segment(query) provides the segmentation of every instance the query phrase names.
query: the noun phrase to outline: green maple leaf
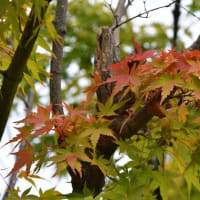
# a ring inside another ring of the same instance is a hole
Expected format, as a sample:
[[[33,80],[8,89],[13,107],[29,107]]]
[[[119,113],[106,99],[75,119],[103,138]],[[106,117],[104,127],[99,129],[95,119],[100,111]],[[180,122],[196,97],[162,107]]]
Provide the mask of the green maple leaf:
[[[105,104],[100,103],[102,102],[97,102],[99,110],[99,112],[97,112],[97,113],[99,117],[108,116],[112,116],[116,115],[115,111],[124,105],[129,99],[124,100],[114,104],[113,103],[112,99],[108,99]]]
[[[114,138],[114,136],[112,130],[106,127],[100,127],[98,128],[93,127],[89,128],[84,131],[80,134],[80,137],[89,137],[91,141],[93,148],[94,149],[96,149],[96,146],[101,135],[103,135],[110,136]]]

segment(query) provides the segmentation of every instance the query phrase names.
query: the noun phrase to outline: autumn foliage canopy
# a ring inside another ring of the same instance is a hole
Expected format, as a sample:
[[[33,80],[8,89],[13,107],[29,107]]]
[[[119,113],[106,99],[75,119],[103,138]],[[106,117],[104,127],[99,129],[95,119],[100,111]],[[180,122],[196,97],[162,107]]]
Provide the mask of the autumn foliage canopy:
[[[70,168],[76,175],[83,177],[82,164],[88,163],[99,168],[104,176],[109,178],[105,186],[106,190],[96,196],[97,200],[101,197],[108,198],[112,191],[116,192],[112,199],[119,199],[127,195],[139,198],[144,197],[153,200],[155,188],[160,188],[160,192],[163,199],[168,199],[169,191],[180,186],[182,181],[187,182],[187,193],[189,197],[193,187],[200,191],[200,184],[198,178],[200,159],[200,89],[200,51],[186,49],[182,52],[178,52],[174,49],[167,51],[150,50],[143,52],[139,44],[132,38],[135,49],[134,53],[126,56],[123,61],[111,65],[107,69],[111,75],[106,80],[102,80],[100,72],[96,71],[93,75],[93,84],[84,91],[87,95],[86,101],[75,107],[71,107],[64,103],[65,115],[53,114],[51,104],[47,109],[37,104],[37,111],[28,113],[27,117],[16,123],[22,125],[17,127],[19,134],[7,143],[15,142],[17,146],[24,142],[24,148],[12,154],[19,156],[18,160],[9,174],[16,172],[28,180],[34,183],[33,179],[37,178],[37,173],[45,163],[56,166],[55,176]],[[145,107],[146,114],[152,117],[142,130],[130,133],[129,139],[122,134],[127,122]],[[119,153],[126,152],[129,157],[129,161],[125,165],[120,167],[112,155],[107,156],[105,152],[98,148],[106,139],[110,140],[114,145],[119,147]],[[105,104],[96,100],[95,94],[102,85],[112,86],[112,92]],[[120,131],[116,132],[112,125],[119,115],[123,115],[125,120],[121,123]],[[40,144],[33,147],[32,142],[36,137],[40,139]],[[156,157],[158,161],[157,170],[152,162]],[[186,194],[181,189],[177,192]],[[26,171],[21,170],[25,166]]]

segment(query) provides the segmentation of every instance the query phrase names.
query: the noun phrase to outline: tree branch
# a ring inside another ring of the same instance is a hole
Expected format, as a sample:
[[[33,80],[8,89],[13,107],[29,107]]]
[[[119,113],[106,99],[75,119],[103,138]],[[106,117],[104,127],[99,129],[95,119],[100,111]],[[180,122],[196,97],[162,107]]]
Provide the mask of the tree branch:
[[[8,117],[12,106],[13,100],[17,90],[19,84],[23,76],[23,72],[25,71],[27,61],[30,55],[39,32],[45,12],[48,6],[47,2],[46,0],[46,5],[42,7],[40,17],[35,16],[34,9],[34,4],[31,11],[31,12],[29,16],[24,30],[21,39],[10,64],[8,70],[4,73],[4,77],[2,85],[0,92],[0,140],[1,140]]]
[[[175,3],[177,1],[172,1],[172,2],[166,5],[154,8],[147,11],[141,13],[126,20],[120,23],[113,27],[112,26],[112,31],[113,31],[117,28],[136,18],[141,17],[146,14],[147,15],[146,18],[147,18],[149,13],[163,8],[169,7]]]
[[[200,20],[200,17],[195,14],[191,11],[185,7],[183,6],[180,7],[187,12],[189,14],[199,20]]]
[[[120,60],[120,50],[119,46],[120,42],[120,28],[115,28],[117,29],[113,29],[112,37],[113,47],[114,58],[114,62],[119,62]],[[122,15],[123,17],[126,12],[128,7],[125,6],[125,4],[126,0],[119,0],[118,3],[116,10],[114,14],[114,19],[112,27],[114,27],[118,25],[121,21]]]

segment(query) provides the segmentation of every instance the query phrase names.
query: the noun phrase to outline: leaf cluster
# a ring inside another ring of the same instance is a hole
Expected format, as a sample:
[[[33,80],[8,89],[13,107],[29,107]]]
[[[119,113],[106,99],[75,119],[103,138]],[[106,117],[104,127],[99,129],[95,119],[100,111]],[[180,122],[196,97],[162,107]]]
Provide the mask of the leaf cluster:
[[[18,161],[13,168],[10,173],[17,172],[24,166],[26,166],[26,175],[31,182],[31,175],[39,171],[44,162],[49,162],[57,168],[55,175],[59,174],[69,166],[75,174],[82,176],[82,162],[90,163],[99,167],[104,175],[108,177],[108,181],[103,192],[95,198],[114,199],[156,199],[156,194],[153,192],[159,187],[161,195],[164,200],[175,194],[180,199],[185,199],[185,195],[190,196],[193,189],[200,191],[199,176],[199,150],[200,146],[199,131],[199,99],[200,51],[196,50],[191,51],[185,50],[181,53],[174,50],[157,52],[154,50],[143,51],[139,44],[132,38],[135,48],[135,53],[128,55],[122,62],[111,65],[108,70],[112,71],[112,76],[105,81],[101,79],[99,73],[94,74],[94,84],[85,91],[88,95],[87,101],[78,107],[70,107],[65,103],[66,115],[53,114],[51,106],[45,108],[41,106],[37,105],[37,112],[30,112],[26,118],[17,123],[25,123],[22,127],[18,128],[19,134],[9,142],[18,142],[17,145],[25,141],[25,148],[14,154],[19,157]],[[150,122],[146,124],[145,129],[133,134],[132,138],[128,141],[124,141],[110,129],[110,125],[115,117],[120,114],[116,111],[127,102],[121,98],[115,105],[114,98],[122,89],[126,94],[128,90],[134,93],[138,102],[134,104],[126,110],[130,117],[139,109],[147,104],[150,105],[147,111],[154,116]],[[120,152],[128,155],[130,161],[122,167],[119,167],[114,159],[106,160],[100,156],[96,150],[99,141],[102,136],[107,136],[112,137],[115,142],[119,147]],[[101,85],[114,83],[113,91],[109,100],[105,105],[97,101],[98,111],[87,110],[87,106],[92,103],[91,97],[98,89]],[[40,148],[34,149],[30,141],[37,137],[41,137],[42,144]],[[44,140],[49,136],[53,136],[54,142],[50,144]],[[187,182],[187,190],[181,189],[183,182]],[[36,167],[31,170],[32,163],[36,162]],[[159,164],[159,165],[154,164],[156,159]],[[48,152],[54,153],[47,156]],[[73,199],[73,195],[68,198]]]

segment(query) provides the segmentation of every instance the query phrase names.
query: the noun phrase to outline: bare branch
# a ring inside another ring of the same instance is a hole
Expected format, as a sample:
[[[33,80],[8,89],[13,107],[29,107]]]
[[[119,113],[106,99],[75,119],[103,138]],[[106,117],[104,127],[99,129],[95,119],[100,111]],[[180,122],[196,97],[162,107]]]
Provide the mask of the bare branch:
[[[110,10],[114,17],[114,13],[115,13],[112,7],[112,0],[111,3],[108,3],[108,2],[104,0],[104,3],[106,7]]]
[[[122,15],[123,17],[126,12],[128,7],[125,6],[125,4],[126,0],[119,0],[118,3],[116,10],[114,14],[114,19],[112,27],[116,27],[121,21]],[[119,47],[120,41],[120,30],[121,29],[117,28],[113,30],[113,35],[112,39],[113,45],[114,58],[114,62],[119,62],[120,60],[120,51]]]
[[[146,2],[147,1],[143,0],[144,9],[147,14],[146,18],[148,18],[148,14],[149,14],[146,7]]]
[[[149,13],[160,9],[169,7],[175,3],[177,1],[172,1],[172,2],[166,5],[154,8],[147,11],[141,13],[126,20],[118,24],[116,24],[116,25],[112,27],[112,31],[113,31],[117,28],[123,25],[124,24],[125,24],[134,19],[139,17],[143,17],[143,15],[147,15],[147,17]]]
[[[126,7],[126,11],[130,5],[131,6],[134,1],[135,0],[128,0]]]

